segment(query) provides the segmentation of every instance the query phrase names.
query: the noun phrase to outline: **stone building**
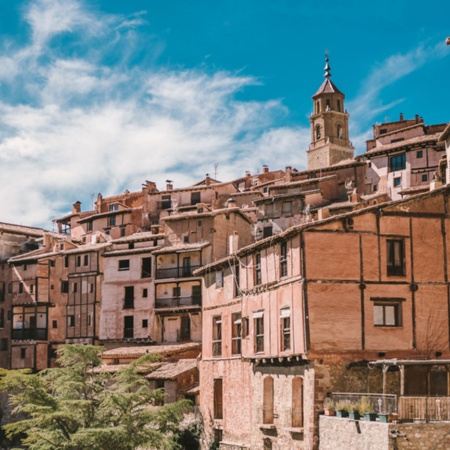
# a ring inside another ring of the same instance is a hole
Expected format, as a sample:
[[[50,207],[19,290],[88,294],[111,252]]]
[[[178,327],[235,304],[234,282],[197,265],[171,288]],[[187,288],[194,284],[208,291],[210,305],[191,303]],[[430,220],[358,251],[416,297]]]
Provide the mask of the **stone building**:
[[[204,275],[205,289],[203,304],[203,348],[200,372],[201,406],[208,442],[220,442],[220,448],[317,448],[318,416],[328,391],[367,392],[368,378],[358,369],[359,364],[382,357],[388,359],[442,358],[444,366],[449,356],[449,329],[447,254],[449,221],[447,215],[450,191],[445,187],[401,201],[386,203],[314,222],[300,225],[241,249],[233,255],[202,268],[198,273]],[[398,372],[391,375],[395,380],[391,392],[399,395],[417,391],[417,383],[428,386],[422,395],[432,394],[434,388],[448,395],[448,372],[435,377],[436,387],[427,383],[429,371],[412,362],[400,381]],[[371,389],[381,393],[381,371],[375,371]]]

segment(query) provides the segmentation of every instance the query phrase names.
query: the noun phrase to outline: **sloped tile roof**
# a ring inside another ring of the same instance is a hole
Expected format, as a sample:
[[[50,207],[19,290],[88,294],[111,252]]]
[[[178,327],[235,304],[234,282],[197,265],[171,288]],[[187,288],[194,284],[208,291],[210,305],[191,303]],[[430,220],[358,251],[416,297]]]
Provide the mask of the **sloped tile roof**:
[[[121,347],[103,352],[102,358],[110,358],[131,357],[136,358],[148,354],[170,355],[179,353],[190,350],[201,349],[201,343],[197,342],[186,342],[188,343],[158,345],[136,346]]]
[[[164,363],[154,371],[145,376],[145,378],[150,379],[165,379],[174,380],[180,375],[184,373],[197,367],[197,359],[179,359],[181,360]]]
[[[5,232],[9,232],[17,234],[21,234],[29,236],[38,237],[43,237],[45,230],[40,228],[34,227],[24,226],[15,224],[7,223],[0,222],[0,230]]]

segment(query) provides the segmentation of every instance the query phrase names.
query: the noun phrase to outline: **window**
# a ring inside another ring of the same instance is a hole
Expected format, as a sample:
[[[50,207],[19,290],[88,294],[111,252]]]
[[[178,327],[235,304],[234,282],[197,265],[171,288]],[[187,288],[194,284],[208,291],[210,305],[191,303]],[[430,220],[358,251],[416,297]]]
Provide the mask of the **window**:
[[[397,139],[393,139],[392,138],[391,143],[394,143],[404,141],[404,138],[395,138]]]
[[[315,129],[316,140],[319,140],[321,137],[321,129],[320,125],[317,125]]]
[[[87,326],[91,326],[92,324],[92,318],[91,314],[88,314],[87,317]]]
[[[400,187],[401,185],[401,177],[396,177],[395,179],[394,177],[393,183],[394,187]]]
[[[74,327],[75,325],[75,316],[73,315],[69,315],[68,318],[68,326],[70,327]]]
[[[86,229],[88,232],[92,231],[93,227],[93,223],[92,221],[88,221],[86,224],[87,229],[86,227]]]
[[[57,320],[52,320],[52,327],[53,329],[57,329],[58,328],[57,324]]]
[[[258,253],[254,256],[254,285],[258,285],[262,283],[261,270],[261,255],[262,254]]]
[[[124,307],[125,309],[130,308],[134,308],[134,286],[125,286],[124,289],[124,296],[125,294],[124,303]]]
[[[183,238],[183,242],[185,243],[189,243],[189,235],[184,235]]]
[[[337,136],[338,138],[342,138],[343,137],[342,132],[342,125],[338,124],[337,127]]]
[[[223,419],[223,380],[220,378],[216,379],[214,379],[214,419]]]
[[[142,292],[142,296],[143,298],[147,298],[148,296],[148,290],[147,288],[143,288]]]
[[[24,286],[22,282],[20,282],[19,285],[19,291],[18,289],[19,294],[23,293],[24,291]]]
[[[287,272],[287,243],[283,241],[280,245],[280,277],[286,277],[288,273]]]
[[[390,157],[389,162],[389,167],[391,172],[394,171],[404,170],[406,167],[406,154],[404,153],[402,154],[401,154]]]
[[[213,332],[212,343],[213,349],[212,347],[213,356],[221,356],[222,352],[222,323],[221,316],[215,316],[217,317],[213,317]]]
[[[6,338],[1,338],[0,343],[0,351],[7,351],[8,349],[8,339]]]
[[[115,205],[109,205],[109,211],[118,211],[118,204],[113,204]]]
[[[21,348],[20,351],[20,357],[21,359],[25,359],[26,357],[26,348]]]
[[[34,286],[32,283],[30,286],[30,294],[33,294],[34,292]]]
[[[123,237],[126,235],[126,228],[124,227],[123,226],[120,230],[120,236]]]
[[[88,266],[89,264],[89,255],[84,255],[84,266]]]
[[[81,266],[81,257],[79,254],[76,258],[76,266],[79,267]]]
[[[5,321],[4,320],[4,311],[2,308],[0,311],[0,328],[4,328]]]
[[[72,286],[72,292],[75,293],[78,291],[78,285],[75,281]]]
[[[428,175],[426,174],[422,174],[421,179],[422,182],[424,182],[428,181]]]
[[[282,205],[282,213],[287,214],[293,213],[292,212],[292,202],[290,201],[284,201]]]
[[[385,134],[387,133],[387,129],[380,129],[379,132],[380,135]]]
[[[13,290],[12,283],[10,283],[12,282],[8,283],[8,293],[9,293],[11,294]]]
[[[23,266],[23,270],[26,271],[27,271],[27,264],[24,264]]]
[[[90,286],[90,293],[94,293],[94,283],[91,283]]]
[[[130,269],[130,261],[129,259],[125,259],[123,260],[119,260],[118,263],[118,270],[121,271],[126,271]]]
[[[192,276],[191,262],[191,258],[189,257],[183,257],[183,260],[182,265],[183,263],[183,268],[182,272],[184,277],[188,277]]]
[[[263,424],[272,424],[274,421],[274,379],[270,376],[264,377],[263,386]]]
[[[169,209],[171,206],[171,196],[169,195],[164,195],[162,196],[161,209],[166,210],[164,209]]]
[[[234,267],[234,296],[237,297],[241,295],[240,286],[240,266],[238,262]]]
[[[378,191],[378,185],[374,185],[373,187],[373,191],[376,192]]]
[[[108,226],[111,227],[116,226],[116,216],[110,216],[108,219]]]
[[[201,286],[199,285],[195,285],[193,286],[192,287],[192,292],[191,290],[192,295],[192,299],[193,305],[201,305],[201,297],[202,299],[201,292]]]
[[[387,276],[404,276],[405,274],[404,247],[404,239],[398,239],[394,240],[388,239],[387,242]]]
[[[273,227],[271,226],[265,226],[263,229],[263,238],[266,238],[272,236],[273,232]]]
[[[337,111],[340,112],[341,112],[341,102],[338,98],[337,103]]]
[[[173,298],[177,298],[181,296],[181,287],[177,286],[178,287],[173,287],[172,292],[172,296]]]
[[[423,158],[423,152],[424,151],[420,150],[418,152],[417,150],[416,157],[417,158]]]
[[[263,311],[253,313],[254,325],[254,349],[255,353],[259,353],[264,352],[264,320]]]
[[[142,322],[142,328],[148,328],[148,319],[143,319]]]
[[[402,323],[401,304],[404,299],[388,299],[390,298],[384,299],[377,298],[375,299],[371,299],[374,303],[374,326],[395,327],[400,327]]]
[[[292,428],[303,428],[303,394],[304,396],[303,387],[303,379],[297,376],[293,378],[292,383]]]
[[[200,192],[192,192],[191,195],[191,205],[195,205],[201,202],[201,197]]]
[[[285,351],[291,349],[291,319],[290,317],[291,313],[290,308],[285,308],[281,310],[280,317],[281,339],[281,351]]]
[[[124,319],[124,338],[133,338],[134,336],[134,316],[125,316]]]
[[[147,258],[142,258],[141,273],[141,278],[150,278],[151,276],[151,257],[145,257]]]
[[[242,322],[241,313],[235,313],[231,315],[232,325],[232,354],[234,355],[241,354],[241,340]]]
[[[217,271],[216,274],[216,288],[219,289],[223,287],[223,279],[224,275],[223,271]]]
[[[67,267],[65,268],[69,267],[69,257],[67,256],[65,256],[64,261],[64,267]]]

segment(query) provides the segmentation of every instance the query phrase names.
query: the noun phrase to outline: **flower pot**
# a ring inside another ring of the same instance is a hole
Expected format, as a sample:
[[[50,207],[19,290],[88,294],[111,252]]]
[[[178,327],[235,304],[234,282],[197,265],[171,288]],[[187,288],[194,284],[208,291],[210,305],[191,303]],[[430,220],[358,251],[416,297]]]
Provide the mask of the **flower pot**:
[[[342,410],[338,410],[337,409],[336,414],[337,417],[346,418],[348,417],[348,411]]]
[[[364,420],[369,421],[376,421],[377,414],[374,412],[369,412],[364,414]]]
[[[324,415],[329,416],[335,416],[335,410],[331,409],[324,409]]]
[[[359,420],[361,416],[360,417],[360,412],[358,411],[350,411],[349,414],[349,418],[355,420]]]
[[[386,423],[390,422],[389,421],[389,418],[390,414],[388,413],[380,413],[378,414],[379,422]]]

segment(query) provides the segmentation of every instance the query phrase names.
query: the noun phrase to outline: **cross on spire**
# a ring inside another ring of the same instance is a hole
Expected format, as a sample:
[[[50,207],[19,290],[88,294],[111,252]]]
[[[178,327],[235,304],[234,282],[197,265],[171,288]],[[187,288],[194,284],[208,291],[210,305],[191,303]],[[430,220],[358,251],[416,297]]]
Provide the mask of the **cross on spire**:
[[[331,69],[329,65],[328,50],[326,50],[325,53],[325,59],[326,63],[324,68],[325,72],[324,77],[328,79],[331,77]]]

